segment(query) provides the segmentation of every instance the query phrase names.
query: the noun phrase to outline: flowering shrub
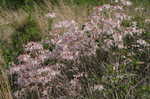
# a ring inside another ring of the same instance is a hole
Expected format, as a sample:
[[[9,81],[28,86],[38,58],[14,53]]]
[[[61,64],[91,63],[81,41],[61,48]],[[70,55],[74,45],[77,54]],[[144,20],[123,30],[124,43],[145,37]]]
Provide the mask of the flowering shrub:
[[[23,53],[17,57],[18,63],[17,65],[15,62],[9,70],[9,76],[11,80],[11,86],[13,90],[13,96],[17,99],[19,99],[31,97],[43,99],[48,99],[52,98],[56,99],[65,98],[84,98],[82,99],[94,98],[98,99],[99,97],[109,99],[111,98],[116,99],[135,99],[148,98],[147,92],[149,92],[150,81],[149,77],[150,67],[149,60],[150,62],[150,44],[148,34],[149,36],[148,24],[144,22],[144,19],[139,18],[131,16],[125,13],[126,7],[131,6],[132,2],[126,2],[121,0],[122,3],[118,5],[110,5],[108,4],[100,6],[94,8],[93,11],[89,17],[89,20],[85,24],[81,25],[77,23],[73,20],[66,20],[56,23],[51,30],[51,39],[42,41],[37,43],[33,41],[27,43],[23,47]],[[57,31],[60,29],[66,29],[66,31],[62,33],[62,31]],[[56,46],[50,50],[49,49],[52,45]],[[45,45],[49,47],[44,47]]]

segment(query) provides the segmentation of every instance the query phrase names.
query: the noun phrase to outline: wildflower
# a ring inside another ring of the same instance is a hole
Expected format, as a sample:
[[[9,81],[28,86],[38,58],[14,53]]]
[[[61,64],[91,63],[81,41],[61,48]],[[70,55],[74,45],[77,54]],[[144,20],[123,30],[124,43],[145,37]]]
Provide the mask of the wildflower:
[[[49,18],[55,18],[56,16],[56,14],[54,13],[47,13],[45,16]]]
[[[132,2],[125,0],[121,0],[121,3],[126,6],[131,6],[132,4]]]
[[[141,39],[137,40],[137,43],[141,44],[139,45],[149,46],[149,44],[144,40]]]
[[[94,86],[93,90],[97,91],[96,90],[100,91],[104,89],[104,86],[102,85],[94,85]]]

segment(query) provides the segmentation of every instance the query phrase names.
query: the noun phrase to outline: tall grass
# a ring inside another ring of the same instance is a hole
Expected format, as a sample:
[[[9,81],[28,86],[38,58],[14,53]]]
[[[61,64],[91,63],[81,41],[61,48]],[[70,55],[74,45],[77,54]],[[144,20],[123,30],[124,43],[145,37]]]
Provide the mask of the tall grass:
[[[10,88],[6,74],[4,71],[3,66],[4,65],[3,62],[1,55],[1,50],[0,53],[0,99],[13,99],[11,95],[11,91]]]
[[[86,19],[88,12],[88,11],[85,6],[83,7],[72,6],[71,2],[69,1],[71,5],[67,5],[66,0],[62,0],[58,2],[57,0],[30,0],[23,0],[23,2],[19,2],[22,0],[14,0],[16,1],[8,0],[0,0],[1,4],[0,6],[6,6],[3,8],[8,8],[6,9],[0,8],[0,33],[1,31],[0,38],[0,45],[2,46],[4,58],[7,64],[11,62],[11,61],[15,59],[12,57],[15,57],[20,53],[22,48],[20,46],[28,41],[31,41],[31,39],[35,38],[34,41],[37,38],[42,37],[42,35],[48,34],[50,29],[52,28],[51,25],[52,27],[51,19],[45,17],[46,14],[50,12],[54,12],[57,14],[58,18],[53,21],[55,22],[65,20],[74,20],[80,23],[82,23],[87,20]],[[30,5],[25,6],[25,2],[30,2],[32,1],[35,3],[31,6],[34,8],[30,8]],[[34,21],[28,21],[30,20],[29,18],[30,16],[33,17]],[[45,7],[43,7],[43,5],[39,2],[45,2]],[[17,53],[14,53],[15,48],[16,49],[18,49]],[[82,11],[84,12],[80,12],[80,9],[84,10]],[[42,34],[40,36],[36,35],[38,34]],[[23,5],[26,8],[22,8]],[[11,9],[9,6],[9,5],[12,7]],[[40,3],[41,5],[37,4]],[[37,36],[32,36],[35,35]]]
[[[2,68],[0,68],[0,99],[13,99],[11,95],[11,93],[8,81],[6,77],[6,73],[5,75],[4,72],[3,73]]]
[[[144,52],[139,51],[138,52],[136,48],[132,48],[132,44],[134,43],[134,40],[138,38],[138,36],[132,37],[129,36],[125,38],[125,44],[133,49],[126,49],[120,50],[116,49],[109,53],[104,51],[98,52],[96,57],[81,57],[82,64],[76,64],[81,67],[81,71],[86,71],[91,75],[83,80],[83,86],[87,87],[83,90],[83,95],[85,95],[87,99],[89,98],[96,99],[100,97],[106,99],[111,99],[109,98],[116,99],[149,99],[150,88],[149,81],[150,83],[149,74],[150,68],[149,66],[150,52],[149,48],[144,48]],[[49,12],[55,12],[58,16],[59,20],[57,19],[51,19],[55,22],[63,20],[71,20],[73,19],[82,24],[86,21],[86,17],[88,16],[88,12],[91,8],[91,7],[107,3],[111,0],[51,0],[0,0],[0,6],[2,7],[0,10],[0,33],[1,31],[0,37],[1,43],[0,41],[0,46],[4,45],[2,49],[3,56],[5,60],[5,64],[8,64],[15,60],[16,56],[22,52],[22,46],[28,42],[33,40],[36,41],[41,41],[41,35],[48,33],[51,27],[47,21],[50,19],[45,18],[45,14]],[[148,9],[150,4],[150,0],[133,0],[134,4],[133,8],[139,6],[144,7],[148,10],[137,15],[133,10],[127,10],[127,13],[130,13],[135,16],[133,20],[138,22],[139,28],[145,28],[146,31],[141,38],[146,39],[147,42],[150,42],[150,31],[149,29],[150,25],[143,23],[144,19],[144,15],[149,18]],[[10,90],[7,78],[2,64],[0,58],[0,99],[12,99]],[[135,56],[126,56],[133,60],[129,64],[125,65],[120,65],[119,72],[113,71],[113,66],[109,60],[115,59],[116,57],[122,60],[121,55],[127,55],[127,53],[135,53]],[[100,91],[90,92],[90,88],[88,88],[89,84],[105,84],[105,91]],[[124,26],[130,26],[130,22],[124,21]],[[118,53],[118,56],[113,56],[112,53]],[[31,14],[34,20],[28,18]],[[69,64],[69,69],[72,68],[72,64]],[[142,61],[145,64],[138,64]],[[121,76],[123,78],[117,78]]]
[[[0,45],[1,45],[2,53],[4,59],[6,63],[6,65],[8,68],[10,64],[11,66],[11,62],[16,60],[16,58],[21,52],[22,54],[23,49],[23,45],[31,41],[40,41],[42,37],[41,32],[40,34],[40,30],[37,25],[35,21],[30,16],[26,23],[23,24],[15,30],[15,32],[11,34],[13,35],[9,36],[12,38],[9,38],[13,41],[9,42],[5,40],[1,40]]]
[[[45,0],[0,0],[0,6],[5,7],[3,8],[15,9],[22,8],[27,6],[31,6],[35,3],[45,3],[43,1]]]

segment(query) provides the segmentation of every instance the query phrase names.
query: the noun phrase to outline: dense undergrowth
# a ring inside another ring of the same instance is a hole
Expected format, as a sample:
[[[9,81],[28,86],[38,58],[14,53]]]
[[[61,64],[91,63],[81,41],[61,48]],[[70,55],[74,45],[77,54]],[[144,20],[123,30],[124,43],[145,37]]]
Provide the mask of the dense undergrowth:
[[[31,6],[35,3],[43,3],[47,0],[14,0],[15,1],[9,0],[1,0],[0,2],[1,6],[8,8],[17,8],[25,6]],[[84,4],[91,5],[97,5],[105,3],[108,3],[110,1],[108,0],[100,0],[102,1],[96,0],[91,0],[93,1],[89,0],[48,0],[50,2],[54,5],[59,5],[59,2],[63,2],[68,4],[81,5],[86,5]]]
[[[49,1],[50,2],[54,5],[59,5],[59,2],[63,2],[68,4],[79,5],[93,5],[91,6],[99,5],[107,3],[113,3],[113,1],[107,0],[100,0],[102,1],[98,0],[12,0],[14,1],[10,0],[0,0],[0,6],[4,7],[5,8],[9,8],[13,9],[12,8],[14,9],[27,6],[34,6],[32,5],[36,3],[37,4],[45,3],[45,1]],[[137,5],[143,5],[148,6],[149,3],[150,5],[150,1],[148,0],[131,0]]]
[[[42,35],[40,34],[40,30],[37,25],[35,21],[34,20],[34,19],[29,18],[27,22],[27,23],[21,25],[23,26],[18,27],[15,32],[11,35],[11,38],[12,42],[8,42],[5,40],[1,40],[1,46],[3,51],[3,55],[6,65],[6,67],[8,67],[12,61],[16,61],[16,57],[23,52],[23,45],[24,45],[31,41],[40,41],[42,39]]]
[[[111,47],[109,50],[103,48],[104,41],[101,41],[107,37],[101,38],[101,37],[95,40],[97,43],[98,47],[96,50],[96,54],[91,56],[81,56],[74,61],[62,60],[48,60],[41,64],[44,66],[49,64],[52,65],[58,63],[65,65],[65,68],[62,69],[62,74],[66,75],[66,77],[59,76],[56,83],[66,83],[74,79],[74,75],[76,75],[79,73],[86,72],[89,76],[85,75],[78,79],[81,79],[80,83],[81,85],[80,95],[76,96],[77,97],[72,97],[68,95],[69,85],[66,85],[65,88],[61,86],[55,87],[57,86],[54,82],[50,97],[56,99],[60,96],[66,95],[65,99],[98,99],[150,99],[150,46],[144,44],[150,44],[150,22],[145,22],[146,19],[149,19],[149,4],[150,4],[149,0],[133,0],[133,5],[129,7],[130,8],[125,7],[126,11],[125,12],[134,17],[130,20],[124,20],[121,24],[122,26],[127,28],[133,25],[132,21],[137,22],[137,27],[144,30],[141,34],[126,35],[123,39],[123,45],[127,47],[121,49],[116,46]],[[39,25],[38,18],[31,14],[36,11],[35,8],[41,8],[40,10],[44,12],[47,8],[46,4],[47,0],[4,0],[0,0],[1,11],[12,10],[16,11],[20,9],[24,9],[29,14],[24,22],[20,25],[10,24],[14,28],[13,32],[9,37],[9,39],[4,39],[0,36],[0,45],[2,57],[4,61],[4,64],[0,64],[0,76],[3,76],[1,67],[7,69],[11,68],[12,65],[22,63],[18,61],[17,57],[21,54],[27,53],[23,49],[25,45],[31,42],[39,42],[47,40],[53,38],[53,34],[44,34],[44,33],[52,30],[54,24],[51,24],[56,21],[49,18],[47,25],[42,28],[40,27],[43,21]],[[75,9],[84,5],[90,9],[91,8],[99,5],[108,4],[116,5],[117,4],[108,0],[62,0],[59,4],[60,0],[48,0],[52,5],[51,9],[55,9],[55,5],[57,7],[61,6],[61,3],[63,2],[64,5],[75,6]],[[50,43],[43,44],[44,48],[52,53],[54,45]],[[29,92],[29,96],[26,97],[26,99],[37,99],[38,95],[33,92]],[[13,92],[19,89],[15,88],[11,81],[9,81],[12,88],[6,87],[5,86],[6,90],[11,90],[13,94]],[[2,82],[2,84],[0,80],[0,98],[2,95],[4,90],[3,83],[6,83],[8,86],[7,82]],[[94,85],[100,85],[103,87],[99,90],[98,88],[93,91]],[[139,10],[135,11],[129,9],[139,7]],[[80,24],[79,27],[84,28],[84,25]],[[66,30],[59,31],[60,34]],[[3,99],[11,99],[11,97],[7,98],[2,98]],[[6,23],[3,23],[0,27]],[[25,99],[22,96],[21,99]],[[33,4],[35,6],[33,9]],[[41,13],[40,11],[36,13]],[[142,6],[142,10],[140,9]],[[107,11],[105,14],[107,15]]]

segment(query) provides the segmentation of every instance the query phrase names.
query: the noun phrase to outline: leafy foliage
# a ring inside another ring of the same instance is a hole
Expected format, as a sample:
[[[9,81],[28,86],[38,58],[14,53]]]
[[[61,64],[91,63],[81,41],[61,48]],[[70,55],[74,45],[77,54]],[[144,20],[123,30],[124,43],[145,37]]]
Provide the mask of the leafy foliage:
[[[39,28],[37,26],[35,21],[31,19],[28,20],[30,21],[26,22],[28,23],[18,28],[14,34],[12,36],[12,40],[13,44],[12,42],[14,48],[17,49],[18,49],[19,53],[21,51],[22,45],[25,44],[30,41],[37,41],[41,40],[41,37]],[[20,51],[19,50],[20,48]]]
[[[7,8],[14,9],[26,7],[30,7],[28,6],[32,7],[35,3],[39,4],[40,3],[44,3],[44,1],[42,0],[0,0],[0,6]]]
[[[78,5],[99,5],[104,4],[110,2],[109,0],[63,0],[73,4]]]
[[[80,98],[87,99],[99,99],[100,96],[103,99],[149,99],[150,95],[150,65],[150,33],[149,26],[150,28],[150,23],[145,23],[145,16],[136,16],[131,20],[137,22],[137,26],[145,30],[142,34],[125,35],[123,41],[125,48],[119,49],[115,47],[108,50],[101,48],[101,43],[103,43],[103,40],[95,40],[98,44],[99,48],[98,48],[95,56],[84,56],[84,55],[80,57],[74,61],[69,61],[65,60],[61,61],[55,60],[51,60],[49,59],[44,62],[43,65],[54,65],[59,62],[65,65],[62,71],[67,76],[57,81],[57,82],[61,82],[61,80],[65,82],[69,81],[75,77],[73,76],[81,72],[86,74],[80,78],[79,77],[82,89]],[[16,31],[12,34],[11,38],[12,42],[10,43],[6,41],[0,41],[0,44],[5,62],[7,66],[11,65],[12,60],[17,63],[16,57],[23,52],[23,45],[31,41],[41,41],[42,36],[38,27],[34,19],[29,18],[27,22],[20,27],[16,29]],[[43,0],[1,0],[0,6],[4,6],[10,8],[18,8],[26,6],[32,6],[35,2],[40,4]],[[63,0],[67,4],[73,4],[79,6],[85,5],[92,6],[103,4],[109,2],[109,0]],[[63,94],[63,90],[68,89],[66,88],[55,88],[52,92],[54,97]],[[146,5],[150,4],[149,0],[133,0],[136,5]],[[56,47],[50,44],[44,43],[43,45],[44,49],[51,51]],[[125,19],[122,23],[122,26],[129,27],[133,24],[129,21]],[[94,88],[94,85],[103,85],[104,88],[101,90],[94,90],[90,87],[93,86]],[[59,0],[49,0],[54,5],[59,5]],[[49,30],[51,30],[52,21],[50,18],[49,22]],[[34,97],[31,91],[28,97]],[[137,42],[143,40],[144,44]],[[56,82],[55,82],[53,83],[58,84]],[[88,75],[87,77],[86,72]]]
[[[37,4],[41,3],[45,3],[43,2],[47,0],[15,0],[11,1],[13,0],[0,0],[0,6],[13,9],[24,7],[27,6],[25,7],[33,6],[33,4],[37,3]],[[97,0],[62,0],[64,3],[76,5],[93,5],[91,6],[96,5],[100,5],[106,3],[110,2],[108,1],[110,0],[99,0],[101,1]],[[52,3],[52,5],[59,5],[60,0],[48,0],[48,1]]]
[[[7,41],[1,41],[2,51],[4,59],[8,67],[10,63],[11,64],[12,61],[16,61],[16,57],[21,53],[22,53],[23,49],[23,45],[31,41],[37,41],[41,40],[42,36],[40,33],[40,31],[37,25],[36,24],[35,20],[34,20],[30,18],[29,18],[27,22],[27,23],[16,29],[16,31],[12,34],[11,38],[12,42],[8,43]]]

